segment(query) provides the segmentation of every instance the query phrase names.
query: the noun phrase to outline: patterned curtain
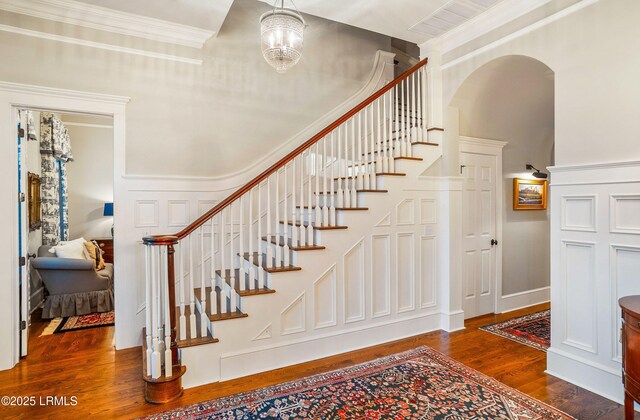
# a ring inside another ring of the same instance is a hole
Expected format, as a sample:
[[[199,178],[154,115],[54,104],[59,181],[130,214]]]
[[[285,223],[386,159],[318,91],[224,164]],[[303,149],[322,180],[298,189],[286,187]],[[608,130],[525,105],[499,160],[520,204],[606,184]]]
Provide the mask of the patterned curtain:
[[[67,194],[66,163],[72,161],[71,143],[67,130],[59,119],[54,114],[42,112],[40,123],[41,141],[40,145],[41,157],[41,197],[43,244],[48,245],[56,245],[62,240],[68,240],[68,217]]]

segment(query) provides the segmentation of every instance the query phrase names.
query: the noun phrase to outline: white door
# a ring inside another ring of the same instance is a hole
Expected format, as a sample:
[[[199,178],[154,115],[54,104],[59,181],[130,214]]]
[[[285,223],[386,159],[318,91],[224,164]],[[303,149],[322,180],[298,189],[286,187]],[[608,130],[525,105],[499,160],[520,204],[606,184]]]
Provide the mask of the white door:
[[[27,260],[28,246],[28,223],[26,195],[27,195],[27,170],[26,165],[27,141],[26,134],[27,120],[25,112],[20,112],[17,135],[18,149],[18,189],[19,195],[18,199],[19,213],[19,241],[18,245],[19,265],[20,317],[20,323],[19,327],[20,335],[20,354],[22,357],[27,356],[28,338],[30,283]]]
[[[466,319],[495,311],[495,289],[497,272],[496,265],[496,202],[496,179],[497,157],[493,155],[488,155],[462,152],[460,156],[463,179],[463,222],[463,246],[462,269],[463,307]]]

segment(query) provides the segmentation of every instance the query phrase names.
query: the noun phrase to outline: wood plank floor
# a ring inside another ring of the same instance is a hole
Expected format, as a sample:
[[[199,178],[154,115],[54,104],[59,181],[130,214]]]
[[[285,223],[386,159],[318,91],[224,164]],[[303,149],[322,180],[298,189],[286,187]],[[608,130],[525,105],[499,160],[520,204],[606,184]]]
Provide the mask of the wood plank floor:
[[[424,345],[437,349],[455,359],[531,396],[546,402],[580,419],[623,419],[623,410],[620,405],[544,373],[546,362],[545,353],[483,331],[477,330],[479,326],[540,310],[547,309],[549,305],[540,305],[504,315],[488,315],[467,321],[465,330],[452,333],[438,331],[357,351],[231,381],[186,390],[181,400],[162,406],[155,406],[144,402],[141,374],[141,352],[139,348],[115,351],[113,347],[114,327],[104,327],[39,337],[47,322],[33,322],[30,331],[29,356],[13,369],[0,372],[0,396],[75,396],[78,402],[76,406],[0,407],[0,418],[53,419],[90,418],[131,418],[193,403],[274,384],[362,362]]]

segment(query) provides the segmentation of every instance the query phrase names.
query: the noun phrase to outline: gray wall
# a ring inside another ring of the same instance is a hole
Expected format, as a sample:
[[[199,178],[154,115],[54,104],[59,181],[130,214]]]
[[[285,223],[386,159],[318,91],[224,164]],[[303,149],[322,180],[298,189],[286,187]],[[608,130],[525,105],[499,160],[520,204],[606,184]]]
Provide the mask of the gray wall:
[[[126,169],[129,174],[220,176],[239,171],[246,168],[354,94],[364,85],[371,70],[376,50],[390,50],[390,38],[327,20],[306,16],[305,52],[301,62],[286,74],[278,74],[263,60],[260,47],[258,18],[271,6],[255,0],[236,0],[217,38],[209,40],[202,51],[204,62],[201,66],[155,59],[68,44],[4,32],[0,36],[0,57],[11,57],[11,65],[0,65],[0,80],[128,96],[132,98],[127,107]],[[72,31],[83,38],[103,40],[106,36],[89,29],[59,25],[0,11],[0,23],[56,32]],[[136,47],[138,40],[123,40],[129,46]]]
[[[550,225],[548,211],[514,211],[512,206],[513,198],[513,177],[531,178],[531,171],[526,171],[525,166],[528,162],[541,170],[553,164],[554,130],[554,76],[548,67],[538,61],[520,56],[510,56],[497,59],[480,68],[465,81],[451,104],[460,108],[460,135],[500,140],[509,142],[503,150],[503,235],[501,248],[503,253],[502,277],[503,295],[549,286],[550,260]]]

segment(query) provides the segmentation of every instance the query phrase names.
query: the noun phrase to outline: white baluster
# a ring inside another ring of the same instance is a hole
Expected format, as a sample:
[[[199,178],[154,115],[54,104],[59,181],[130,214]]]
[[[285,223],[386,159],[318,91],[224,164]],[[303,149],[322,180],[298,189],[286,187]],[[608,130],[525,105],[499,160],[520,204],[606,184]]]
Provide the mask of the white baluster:
[[[334,146],[335,138],[335,129],[331,134],[331,145],[330,150],[331,154],[330,187],[330,192],[329,196],[324,197],[325,200],[330,200],[329,217],[329,226],[336,226],[336,212],[335,203],[334,186],[335,172],[334,174],[335,162]]]
[[[209,300],[211,309],[210,311],[210,315],[217,314],[217,298],[216,289],[217,281],[216,264],[215,241],[215,214],[210,220],[211,224],[210,231],[210,286],[211,290],[209,296]]]
[[[357,180],[357,176],[356,176],[358,168],[357,164],[358,160],[356,158],[356,133],[355,124],[356,120],[354,116],[351,120],[351,140],[352,158],[352,162],[351,169],[352,167],[351,181],[350,204],[351,208],[357,208],[357,190],[356,186]]]
[[[303,246],[307,243],[306,234],[306,230],[304,224],[305,214],[306,212],[304,198],[304,185],[305,165],[305,161],[304,152],[300,154],[299,187],[299,202],[300,212],[299,216],[300,220],[299,233],[299,246]]]
[[[366,156],[363,156],[363,143],[362,133],[363,135],[362,126],[362,111],[357,114],[358,128],[357,141],[358,149],[357,147],[358,161],[359,163],[357,176],[356,189],[364,189],[365,165],[365,160]],[[355,121],[355,115],[354,118]]]
[[[416,76],[415,72],[411,74],[412,90],[412,103],[410,113],[411,119],[411,123],[410,134],[411,132],[410,142],[412,143],[416,141],[417,125],[415,118],[416,102]],[[412,156],[412,146],[408,150],[409,156]]]
[[[279,172],[277,169],[275,172],[275,197],[274,201],[275,211],[275,237],[276,241],[275,250],[275,261],[274,263],[276,267],[282,267],[282,256],[280,244],[282,237],[280,227],[281,222],[280,217],[280,197],[279,193],[280,187]]]
[[[395,145],[393,157],[397,157],[401,156],[400,127],[399,100],[400,101],[400,84],[394,86],[394,92],[395,124]]]
[[[172,365],[171,342],[171,323],[170,310],[168,272],[168,248],[165,246],[161,246],[161,252],[162,270],[163,274],[162,279],[163,280],[162,284],[164,289],[164,300],[162,303],[164,311],[164,346],[165,350],[164,354],[165,376],[171,378],[173,369]]]
[[[226,287],[227,271],[225,267],[226,265],[225,251],[226,247],[226,241],[225,226],[226,222],[225,217],[225,213],[224,208],[220,213],[220,249],[221,273],[221,277],[219,293],[220,305],[220,313],[224,314],[228,312],[228,307]]]
[[[370,174],[369,172],[370,180],[370,189],[374,190],[377,189],[377,181],[375,165],[376,160],[375,147],[375,137],[374,114],[374,106],[372,103],[369,109],[370,109],[370,117],[369,121],[370,125],[370,144],[371,148],[370,165]]]
[[[178,263],[177,272],[175,276],[176,280],[179,284],[179,296],[180,304],[179,327],[180,333],[179,340],[186,340],[186,318],[185,311],[184,280],[184,276],[182,256],[182,246],[180,243],[175,250],[175,252],[178,256]]]
[[[291,246],[294,247],[300,246],[299,245],[298,239],[299,229],[297,225],[298,219],[298,213],[296,197],[296,181],[298,178],[296,161],[299,159],[299,156],[295,156],[292,162],[292,198],[291,200],[292,214],[293,212],[292,219],[293,224],[291,230]]]
[[[349,187],[349,158],[348,148],[349,140],[348,121],[344,123],[345,132],[344,133],[344,166],[345,170],[344,181],[344,207],[346,208],[350,207],[351,203],[351,191]]]
[[[382,173],[389,173],[389,162],[388,155],[389,143],[390,139],[385,139],[387,132],[387,104],[386,95],[384,95],[378,100],[381,100],[383,104],[382,125],[382,137],[383,145],[382,168]]]
[[[380,173],[383,172],[383,166],[382,162],[383,158],[382,150],[382,146],[381,142],[382,142],[381,109],[381,100],[379,99],[375,101],[376,105],[376,123],[375,128],[376,126],[377,152],[376,163],[375,168],[376,166],[376,173]]]
[[[159,351],[158,332],[159,323],[158,314],[158,294],[159,296],[158,283],[159,272],[157,265],[158,259],[156,255],[157,251],[157,247],[153,246],[151,253],[151,265],[152,269],[151,274],[152,283],[151,292],[151,302],[146,304],[148,304],[152,313],[152,347],[151,362],[152,378],[156,379],[160,377],[161,373],[161,355]]]
[[[266,206],[267,206],[266,225],[266,235],[267,239],[266,256],[266,268],[273,268],[273,259],[274,261],[272,241],[273,239],[271,227],[271,197],[272,199],[271,190],[271,176],[269,176],[266,181],[267,185]]]
[[[189,246],[189,280],[190,302],[190,316],[189,320],[190,326],[190,338],[196,338],[197,334],[195,298],[195,286],[196,288],[195,277],[194,259],[193,250],[193,235],[189,234],[187,238]]]
[[[151,258],[151,245],[145,245],[145,300],[146,304],[145,317],[145,327],[146,348],[146,372],[147,376],[152,376],[152,356],[153,350],[152,333],[153,329],[152,318],[153,311],[152,302],[152,273],[151,269],[152,265]]]
[[[409,84],[408,79],[404,79],[402,83],[403,83],[403,93],[402,98],[403,102],[402,106],[403,134],[403,139],[402,156],[409,156],[409,120],[408,116],[409,100],[408,93],[409,95]]]
[[[416,120],[417,124],[416,129],[417,134],[416,137],[416,141],[423,141],[422,126],[422,79],[421,81],[422,67],[417,72],[416,81],[417,79],[417,96],[416,100],[417,104],[416,115]]]
[[[308,158],[308,182],[307,186],[308,196],[308,216],[306,228],[306,232],[307,244],[311,247],[314,243],[314,236],[312,223],[313,219],[312,196],[312,190],[313,186],[312,181],[312,163],[315,167],[315,160],[313,163],[312,160],[311,147],[310,147],[307,154]],[[318,207],[318,200],[319,198],[316,194],[316,207]]]
[[[283,263],[286,268],[290,265],[290,249],[289,244],[288,205],[288,186],[287,165],[285,164],[283,169],[284,183],[284,200],[283,207],[284,217],[283,246],[282,253],[283,251]],[[291,231],[295,230],[295,219],[292,223]]]
[[[315,168],[315,184],[316,202],[315,207],[313,224],[316,226],[320,226],[322,223],[322,207],[320,204],[320,178],[322,162],[321,161],[321,157],[319,153],[319,146],[317,141],[314,146],[315,154],[314,164]],[[325,202],[327,198],[323,196],[321,201]],[[309,221],[310,225],[313,222]]]
[[[424,141],[428,141],[428,123],[427,119],[428,113],[428,77],[427,70],[424,66],[421,70],[422,74],[422,87],[423,85],[422,98],[423,103],[422,110],[422,117],[423,137]]]
[[[373,157],[373,150],[370,155],[368,146],[369,142],[368,135],[368,114],[367,107],[361,111],[359,115],[364,118],[364,131],[363,135],[364,149],[364,155],[363,162],[364,166],[363,183],[363,189],[368,190],[371,188],[370,185],[369,160]]]
[[[342,188],[342,173],[341,150],[342,150],[341,146],[342,132],[340,125],[337,129],[337,158],[336,162],[337,166],[337,191],[333,199],[338,201],[337,202],[336,208],[344,208],[344,192]]]
[[[249,201],[248,228],[248,248],[249,258],[250,262],[253,258],[254,252],[254,235],[253,220],[254,216],[253,209],[253,190],[251,190],[248,195]],[[255,288],[256,273],[256,269],[254,264],[249,264],[248,277],[248,289],[251,290]],[[259,235],[258,237],[258,243],[260,243]],[[244,265],[244,261],[241,260],[242,265]]]
[[[388,132],[388,140],[386,144],[389,150],[387,155],[388,165],[388,169],[390,173],[395,173],[394,145],[393,136],[393,112],[394,108],[393,103],[393,88],[388,93],[388,97],[389,105],[387,118],[389,123]]]
[[[201,293],[200,291],[201,298],[202,316],[206,316],[207,308],[206,276],[205,273],[205,262],[206,254],[205,256],[204,237],[204,225],[199,228],[200,238],[200,281],[201,279],[200,285]],[[207,337],[207,327],[205,322],[201,322],[200,337]]]
[[[229,284],[230,288],[229,297],[230,302],[229,304],[231,313],[235,312],[236,308],[235,292],[236,286],[236,274],[235,270],[236,260],[236,255],[234,249],[234,220],[233,207],[234,201],[229,206],[229,228],[230,232],[229,251]]]
[[[238,260],[239,272],[238,276],[239,290],[243,291],[246,290],[246,275],[244,263],[244,226],[245,222],[244,201],[244,195],[239,198],[239,256]],[[252,261],[252,257],[253,256],[249,255],[249,261]],[[249,234],[250,237],[250,231]]]
[[[258,226],[258,250],[257,248],[258,256],[258,288],[260,289],[264,288],[265,282],[265,273],[263,268],[264,260],[263,262],[262,241],[262,196],[261,192],[262,188],[262,182],[258,186]],[[267,247],[269,247],[271,243],[267,243]]]
[[[329,226],[329,208],[328,204],[329,198],[327,194],[328,193],[327,186],[327,137],[324,137],[323,142],[322,164],[323,184],[322,189],[323,195],[322,218],[322,226]],[[332,178],[330,182],[333,182]]]

